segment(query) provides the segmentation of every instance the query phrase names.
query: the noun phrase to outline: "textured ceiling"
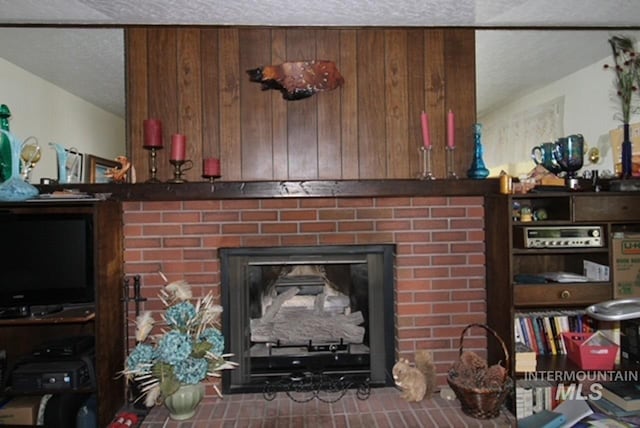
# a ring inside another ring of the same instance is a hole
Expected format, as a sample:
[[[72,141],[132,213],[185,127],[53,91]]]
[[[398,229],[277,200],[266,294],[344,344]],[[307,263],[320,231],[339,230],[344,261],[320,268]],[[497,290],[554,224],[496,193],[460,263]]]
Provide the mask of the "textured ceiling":
[[[54,25],[198,24],[213,25],[320,26],[466,26],[478,28],[525,27],[606,27],[600,32],[523,31],[512,32],[484,30],[477,32],[478,112],[483,111],[507,98],[530,91],[609,55],[607,39],[611,33],[628,32],[625,27],[640,27],[640,8],[636,0],[408,0],[326,0],[322,2],[309,0],[285,1],[262,0],[258,2],[187,0],[52,0],[45,2],[38,0],[0,0],[0,24],[13,25],[35,24]],[[123,35],[121,30],[25,28],[0,28],[0,56],[120,116],[124,116],[124,78]]]
[[[636,26],[640,21],[640,9],[635,0],[414,0],[325,0],[321,2],[313,0],[267,0],[257,1],[199,0],[74,0],[0,0],[1,19],[6,23],[51,23],[114,24],[188,24],[227,25],[382,26],[564,26],[568,25],[607,26]]]

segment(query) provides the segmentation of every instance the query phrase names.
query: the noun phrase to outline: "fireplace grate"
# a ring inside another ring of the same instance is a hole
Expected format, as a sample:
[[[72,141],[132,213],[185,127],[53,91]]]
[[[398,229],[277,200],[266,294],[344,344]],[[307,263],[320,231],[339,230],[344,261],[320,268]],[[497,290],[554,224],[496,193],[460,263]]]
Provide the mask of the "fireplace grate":
[[[332,352],[330,353],[343,352],[350,353],[351,349],[350,344],[344,342],[341,338],[339,342],[331,343],[315,343],[310,339],[307,344],[303,345],[297,344],[283,344],[278,341],[272,343],[270,342],[266,344],[268,351],[268,356],[272,356],[274,349],[291,348],[306,349],[307,353],[320,352]]]

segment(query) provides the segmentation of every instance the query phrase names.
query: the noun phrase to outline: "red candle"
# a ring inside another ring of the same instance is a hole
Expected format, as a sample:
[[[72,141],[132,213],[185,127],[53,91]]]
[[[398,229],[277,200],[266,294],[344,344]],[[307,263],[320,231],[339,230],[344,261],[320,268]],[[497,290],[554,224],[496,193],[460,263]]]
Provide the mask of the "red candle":
[[[185,160],[186,152],[186,137],[181,134],[173,134],[172,137],[171,155],[170,160],[174,160],[181,161]]]
[[[159,119],[147,119],[143,121],[144,133],[144,143],[143,147],[148,148],[163,148],[162,133],[162,125]]]
[[[455,147],[455,137],[454,132],[455,128],[454,121],[454,114],[450,109],[448,113],[447,126],[447,146],[452,149]]]
[[[220,160],[217,158],[205,158],[203,161],[203,176],[208,177],[220,177]]]
[[[431,146],[429,131],[429,127],[428,118],[427,114],[423,111],[421,114],[422,133],[423,137],[423,144],[425,148],[425,149],[429,149]]]

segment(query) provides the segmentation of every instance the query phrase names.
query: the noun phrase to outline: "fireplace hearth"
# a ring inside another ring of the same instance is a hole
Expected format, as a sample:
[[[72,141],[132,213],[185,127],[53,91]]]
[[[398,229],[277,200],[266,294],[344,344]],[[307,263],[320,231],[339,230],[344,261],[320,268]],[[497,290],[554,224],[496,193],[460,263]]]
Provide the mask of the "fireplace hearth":
[[[223,330],[226,340],[226,352],[233,353],[240,366],[235,370],[224,373],[222,385],[224,393],[285,390],[299,388],[299,379],[325,379],[329,382],[352,385],[356,388],[392,385],[391,369],[394,358],[394,279],[393,275],[394,245],[368,245],[296,247],[220,248],[223,315]]]

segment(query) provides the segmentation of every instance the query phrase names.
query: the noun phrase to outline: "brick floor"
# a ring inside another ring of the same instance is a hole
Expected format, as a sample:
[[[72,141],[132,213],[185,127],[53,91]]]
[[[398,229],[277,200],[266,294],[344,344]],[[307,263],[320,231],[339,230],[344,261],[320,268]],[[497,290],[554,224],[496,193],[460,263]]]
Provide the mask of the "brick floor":
[[[482,420],[463,415],[458,400],[448,401],[436,396],[418,403],[408,403],[402,399],[397,388],[373,388],[367,400],[358,400],[355,390],[348,391],[346,395],[334,403],[326,403],[317,399],[302,403],[293,402],[285,393],[278,393],[273,401],[268,401],[260,394],[239,394],[227,395],[222,399],[202,402],[195,416],[187,421],[174,421],[169,418],[168,412],[164,406],[155,406],[139,427],[144,428],[306,428],[394,428],[411,427],[446,428],[491,427],[507,428],[516,426],[513,416],[504,409],[496,419]]]

